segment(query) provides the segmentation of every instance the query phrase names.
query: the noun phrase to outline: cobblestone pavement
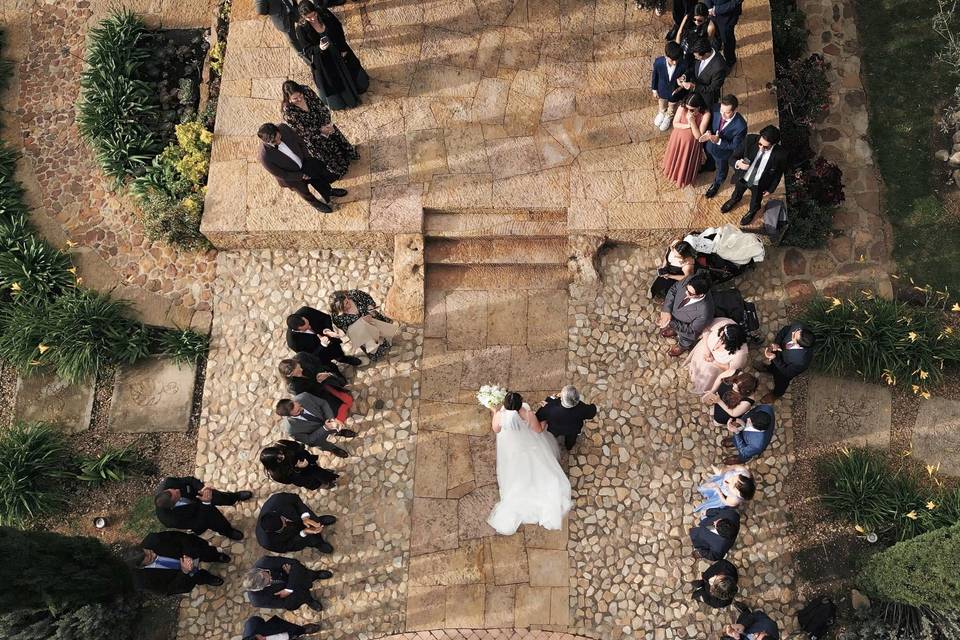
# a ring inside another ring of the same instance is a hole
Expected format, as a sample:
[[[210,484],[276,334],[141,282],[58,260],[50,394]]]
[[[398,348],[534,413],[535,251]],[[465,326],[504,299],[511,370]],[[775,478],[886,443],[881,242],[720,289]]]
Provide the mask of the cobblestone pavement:
[[[18,63],[12,87],[5,93],[3,103],[13,117],[6,133],[24,154],[17,173],[27,189],[27,199],[34,211],[34,221],[47,239],[60,248],[77,245],[71,256],[88,286],[102,290],[115,289],[115,295],[132,300],[147,322],[208,326],[212,283],[215,272],[214,253],[183,252],[147,239],[129,201],[110,190],[110,184],[102,177],[87,146],[81,140],[75,125],[75,103],[78,95],[87,29],[107,13],[110,3],[103,0],[63,2],[52,0],[26,0],[4,4],[3,16],[11,46],[4,53]],[[191,2],[189,10],[169,2],[134,0],[122,4],[141,12],[152,22],[171,26],[209,26],[206,1]]]
[[[279,420],[273,413],[274,402],[285,395],[276,369],[278,360],[289,355],[283,333],[285,316],[304,302],[325,309],[331,291],[360,286],[382,302],[392,279],[390,254],[310,252],[219,253],[213,344],[208,364],[197,452],[197,476],[217,487],[252,489],[256,498],[226,512],[230,520],[247,533],[246,540],[226,545],[234,560],[224,574],[226,584],[218,589],[199,588],[185,599],[181,608],[179,640],[238,637],[244,619],[255,612],[244,600],[241,584],[242,573],[263,553],[253,537],[254,517],[260,505],[272,492],[296,490],[267,480],[258,459],[259,448],[281,436]],[[356,403],[349,424],[360,436],[344,445],[353,455],[346,460],[322,453],[321,463],[342,473],[339,486],[329,491],[298,491],[305,501],[322,513],[332,513],[339,518],[329,537],[337,552],[329,557],[303,552],[297,555],[311,567],[333,569],[335,578],[318,584],[325,610],[319,615],[325,638],[362,638],[402,631],[410,533],[409,518],[413,496],[413,467],[422,331],[406,327],[387,359],[359,370],[353,386]],[[304,621],[319,616],[305,607],[301,609]],[[385,403],[381,409],[372,408],[377,398]]]
[[[655,317],[660,308],[646,297],[651,274],[662,258],[661,249],[615,248],[604,257],[601,272],[604,283],[600,292],[574,290],[571,307],[568,374],[587,400],[599,404],[599,420],[588,424],[585,437],[571,455],[569,470],[575,493],[575,507],[569,518],[573,578],[572,585],[573,631],[598,638],[642,637],[659,639],[712,637],[732,616],[692,602],[682,589],[685,581],[696,579],[707,564],[692,559],[687,529],[693,524],[692,507],[698,500],[696,489],[713,464],[722,463],[721,435],[697,397],[689,392],[686,366],[665,353],[669,345],[656,334]],[[750,465],[759,478],[758,496],[745,507],[745,523],[730,558],[741,571],[741,599],[764,608],[784,629],[792,628],[793,571],[787,543],[783,483],[793,462],[790,393],[777,406],[777,431],[771,446],[760,460]],[[774,259],[761,265],[738,283],[747,298],[757,301],[764,330],[771,336],[785,319],[780,276]]]

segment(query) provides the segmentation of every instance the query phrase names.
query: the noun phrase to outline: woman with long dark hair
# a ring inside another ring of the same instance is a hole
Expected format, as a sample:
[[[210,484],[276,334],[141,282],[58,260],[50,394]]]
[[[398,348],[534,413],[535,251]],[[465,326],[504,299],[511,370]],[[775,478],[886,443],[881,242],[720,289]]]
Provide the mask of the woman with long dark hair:
[[[358,159],[359,155],[354,147],[331,120],[330,110],[313,90],[292,80],[286,80],[282,86],[283,97],[281,107],[283,120],[300,136],[310,156],[324,163],[329,173],[337,179],[342,178],[347,172],[352,161]]]
[[[744,328],[729,318],[716,318],[703,332],[699,341],[692,350],[688,359],[692,392],[701,395],[713,387],[718,377],[725,371],[742,368],[746,365],[748,356],[747,333]]]
[[[292,440],[283,439],[277,441],[261,450],[260,461],[269,477],[278,483],[292,485],[312,490],[323,488],[332,488],[340,477],[336,472],[320,467],[317,462],[318,456],[309,452],[303,444]]]
[[[677,282],[693,274],[696,269],[696,250],[686,241],[678,239],[672,242],[665,255],[662,266],[657,269],[657,276],[652,284],[650,289],[652,297],[656,299],[663,299],[672,286]]]
[[[296,32],[304,55],[309,59],[320,99],[332,110],[351,108],[360,104],[360,97],[369,87],[369,78],[347,41],[340,21],[327,9],[313,0],[303,0],[298,7],[300,18]]]

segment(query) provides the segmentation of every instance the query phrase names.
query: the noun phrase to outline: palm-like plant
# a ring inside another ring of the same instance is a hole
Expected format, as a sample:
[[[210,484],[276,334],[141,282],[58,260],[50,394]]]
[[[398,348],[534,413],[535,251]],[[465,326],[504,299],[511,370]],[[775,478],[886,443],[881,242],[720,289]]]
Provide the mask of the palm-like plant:
[[[19,220],[12,220],[5,225],[0,223],[0,292],[10,293],[15,300],[28,299],[44,299],[56,296],[74,286],[75,280],[73,268],[68,255],[52,247],[36,235],[23,235],[30,230]]]
[[[142,78],[142,68],[152,55],[145,45],[146,28],[140,17],[130,11],[124,10],[112,14],[91,30],[87,52],[87,67],[81,76],[81,94],[77,106],[77,122],[80,133],[93,148],[98,163],[105,174],[120,183],[128,177],[138,175],[160,151],[162,144],[155,133],[160,119],[160,107],[155,91]]]
[[[70,470],[73,460],[66,442],[59,431],[47,424],[19,422],[0,432],[0,525],[22,525],[30,520],[53,512],[63,504],[63,481],[71,476]]]

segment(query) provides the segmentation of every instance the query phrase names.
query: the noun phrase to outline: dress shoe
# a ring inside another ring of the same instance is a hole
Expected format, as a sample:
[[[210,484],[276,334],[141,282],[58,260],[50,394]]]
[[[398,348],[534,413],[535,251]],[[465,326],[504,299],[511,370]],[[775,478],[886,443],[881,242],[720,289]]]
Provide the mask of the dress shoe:
[[[339,188],[331,188],[331,197],[341,197],[346,196],[349,192],[345,189]]]
[[[745,226],[750,224],[758,212],[754,210],[750,210],[740,219],[739,226]]]
[[[723,203],[721,207],[721,212],[726,213],[730,212],[735,206],[739,203],[740,199],[732,199],[732,198]]]
[[[724,437],[721,442],[721,445],[724,447],[731,448],[735,446],[733,438],[728,436],[729,437]]]
[[[355,357],[344,357],[341,361],[342,363],[347,364],[353,366],[359,366],[363,364],[363,360],[359,358]]]
[[[735,455],[725,457],[723,461],[725,465],[737,465],[744,464],[740,457]]]
[[[337,517],[330,515],[323,515],[318,518],[318,522],[325,526],[334,525],[337,521]]]
[[[775,402],[778,398],[771,392],[766,393],[760,400],[760,404],[771,404]]]
[[[324,540],[322,543],[315,546],[318,551],[325,554],[333,554],[334,550],[333,546],[329,543]]]
[[[241,501],[245,501],[251,499],[253,496],[253,492],[246,490],[237,492],[238,499]]]
[[[239,541],[244,539],[244,535],[242,531],[234,528],[227,536],[230,539]]]
[[[327,204],[320,202],[313,205],[316,210],[323,213],[332,213],[332,208]]]
[[[228,554],[221,552],[218,555],[216,562],[227,563],[231,562],[231,558]]]
[[[309,635],[317,633],[321,630],[321,625],[315,623],[311,623],[303,626],[304,634]]]
[[[313,573],[313,580],[324,580],[332,578],[334,574],[328,570],[314,570]]]
[[[669,327],[668,327],[661,330],[660,333],[661,337],[668,338],[672,338],[677,336],[676,331]]]
[[[319,601],[315,599],[311,599],[305,603],[309,608],[315,611],[323,611],[323,607]]]
[[[342,438],[357,438],[357,432],[352,429],[340,429],[335,433]]]
[[[341,449],[337,449],[332,452],[332,453],[338,457],[341,458],[347,458],[349,457],[349,453]]]
[[[206,578],[205,584],[212,586],[220,586],[224,584],[224,579],[218,576],[212,574]]]
[[[668,355],[672,357],[679,357],[688,350],[680,345],[676,345],[668,351]]]
[[[716,196],[720,189],[720,184],[713,183],[707,190],[704,194],[704,197],[708,199],[712,198]]]

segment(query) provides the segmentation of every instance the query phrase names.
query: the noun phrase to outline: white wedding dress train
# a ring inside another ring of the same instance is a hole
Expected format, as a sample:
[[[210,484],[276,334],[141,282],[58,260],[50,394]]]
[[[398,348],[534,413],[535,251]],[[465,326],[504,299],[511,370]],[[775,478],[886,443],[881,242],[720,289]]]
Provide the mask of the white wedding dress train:
[[[555,438],[547,432],[535,433],[517,411],[505,410],[501,412],[501,429],[496,438],[497,476],[500,496],[500,500],[494,507],[487,521],[499,534],[508,535],[515,533],[521,524],[536,524],[550,530],[562,529],[563,518],[571,508],[571,486],[569,480],[559,464],[559,447]]]

